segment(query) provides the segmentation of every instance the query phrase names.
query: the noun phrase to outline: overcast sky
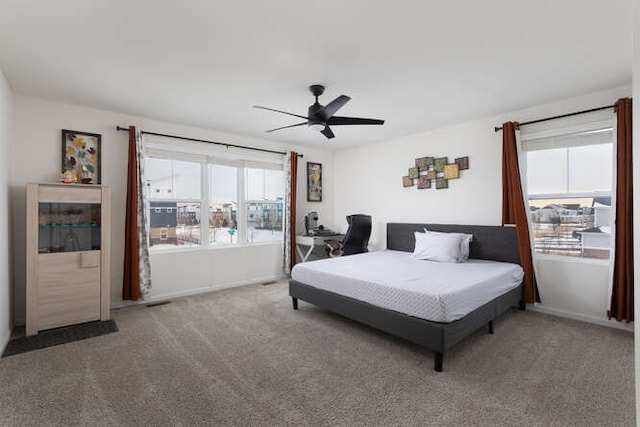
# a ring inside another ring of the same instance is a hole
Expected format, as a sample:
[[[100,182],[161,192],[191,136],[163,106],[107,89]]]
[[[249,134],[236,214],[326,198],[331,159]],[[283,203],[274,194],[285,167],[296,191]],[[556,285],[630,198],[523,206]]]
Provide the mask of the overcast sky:
[[[529,194],[541,194],[591,192],[612,192],[613,156],[613,144],[600,144],[554,149],[527,152],[527,190]]]
[[[173,199],[200,199],[200,165],[195,163],[152,158],[147,160],[145,173],[147,180],[151,182],[150,198]],[[267,170],[246,168],[247,200],[275,200],[279,197],[283,198],[283,172],[279,170]],[[232,202],[237,202],[237,168],[228,166],[214,165],[211,169],[210,200],[221,203]],[[172,171],[174,179],[171,181]]]

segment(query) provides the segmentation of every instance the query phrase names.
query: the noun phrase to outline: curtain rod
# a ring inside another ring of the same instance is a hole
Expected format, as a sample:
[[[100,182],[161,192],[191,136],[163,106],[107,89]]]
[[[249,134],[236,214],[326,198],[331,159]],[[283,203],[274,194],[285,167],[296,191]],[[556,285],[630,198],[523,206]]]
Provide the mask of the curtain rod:
[[[538,123],[556,119],[568,117],[588,113],[603,110],[615,107],[615,103],[614,105],[605,106],[576,112],[540,119],[527,122],[519,123],[519,125],[526,125]],[[501,127],[495,127],[495,133],[503,129],[502,125]]]
[[[142,134],[146,134],[151,135],[172,138],[196,142],[200,142],[207,143],[224,146],[227,148],[231,147],[236,148],[265,152],[284,155],[288,153],[278,151],[259,148],[245,146],[213,141],[180,136],[151,132],[145,131],[141,131]],[[129,131],[129,129],[124,127],[117,126],[117,131]],[[303,154],[298,154],[298,157],[304,158]]]

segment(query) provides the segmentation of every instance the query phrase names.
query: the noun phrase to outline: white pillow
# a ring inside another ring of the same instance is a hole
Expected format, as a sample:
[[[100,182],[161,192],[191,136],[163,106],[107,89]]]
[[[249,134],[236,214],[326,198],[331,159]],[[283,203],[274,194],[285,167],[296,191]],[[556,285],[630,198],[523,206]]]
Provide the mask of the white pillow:
[[[458,262],[464,262],[468,260],[469,254],[469,245],[473,238],[473,234],[457,233],[447,233],[431,231],[424,227],[425,233],[440,234],[445,234],[458,235],[460,239],[460,251],[459,255]]]
[[[415,232],[415,248],[412,256],[417,259],[444,262],[449,262],[454,263],[458,262],[460,249],[460,236],[444,233],[440,234]]]

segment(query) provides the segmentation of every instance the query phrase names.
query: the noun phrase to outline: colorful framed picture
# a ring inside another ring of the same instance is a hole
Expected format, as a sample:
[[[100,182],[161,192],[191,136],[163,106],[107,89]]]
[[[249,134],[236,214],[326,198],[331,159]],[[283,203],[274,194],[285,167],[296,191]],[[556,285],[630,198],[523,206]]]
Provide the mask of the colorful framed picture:
[[[468,156],[464,156],[466,157],[457,158],[456,157],[455,162],[458,166],[458,169],[461,170],[465,170],[469,169],[469,163]]]
[[[62,165],[61,172],[69,171],[75,175],[78,183],[89,184],[101,184],[101,135],[92,133],[62,129]]]
[[[307,201],[314,202],[322,202],[322,165],[319,163],[307,162]]]
[[[408,176],[403,176],[403,187],[410,187],[414,185],[414,180]]]
[[[434,170],[437,172],[444,172],[444,166],[448,163],[447,158],[448,157],[440,157],[442,158],[438,158],[434,159]]]
[[[431,180],[435,180],[436,178],[436,171],[434,170],[429,170],[426,175],[427,179]]]
[[[417,179],[419,175],[418,167],[408,168],[408,174],[409,178],[413,179]]]
[[[448,187],[448,180],[445,178],[441,177],[436,179],[436,189],[447,189]]]
[[[444,166],[444,178],[449,179],[455,179],[459,178],[459,168],[458,164],[453,163],[455,164],[448,164]]]
[[[429,189],[431,186],[431,181],[432,180],[428,179],[427,175],[423,175],[419,177],[417,187],[419,189]]]

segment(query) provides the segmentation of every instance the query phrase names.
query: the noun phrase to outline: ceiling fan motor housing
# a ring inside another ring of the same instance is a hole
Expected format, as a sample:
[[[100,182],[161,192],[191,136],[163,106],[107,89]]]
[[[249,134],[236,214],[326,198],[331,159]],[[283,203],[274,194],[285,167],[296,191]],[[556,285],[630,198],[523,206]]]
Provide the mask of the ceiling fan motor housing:
[[[319,125],[326,126],[326,117],[320,113],[319,113],[323,106],[317,102],[308,107],[308,122],[310,127],[313,125]]]

